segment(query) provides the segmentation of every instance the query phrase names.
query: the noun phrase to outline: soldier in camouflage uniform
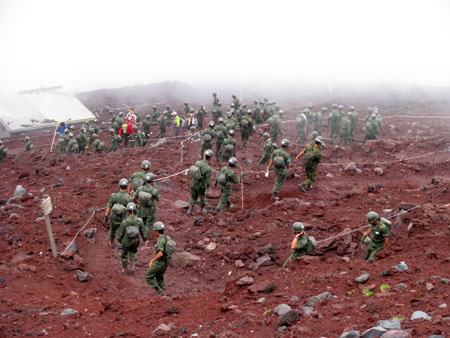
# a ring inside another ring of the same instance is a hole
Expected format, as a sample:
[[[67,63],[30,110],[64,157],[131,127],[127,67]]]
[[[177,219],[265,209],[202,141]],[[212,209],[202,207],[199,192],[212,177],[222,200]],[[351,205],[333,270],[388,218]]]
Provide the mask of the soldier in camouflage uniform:
[[[142,123],[143,131],[143,146],[145,146],[149,139],[151,134],[151,115],[147,113],[146,117]]]
[[[219,98],[218,98],[216,93],[214,93],[212,94],[213,98],[213,107],[216,106],[218,106],[220,102]]]
[[[228,162],[228,166],[223,167],[220,172],[216,177],[214,185],[216,187],[218,182],[220,184],[221,190],[221,198],[219,203],[216,208],[217,212],[218,211],[222,210],[226,205],[229,211],[233,210],[232,209],[231,201],[230,201],[232,190],[232,183],[238,184],[243,175],[242,171],[237,178],[233,169],[238,165],[238,161],[235,157],[231,157]],[[222,180],[220,179],[224,180],[220,182],[217,180]]]
[[[236,145],[236,141],[234,138],[234,134],[235,134],[233,130],[229,130],[228,132],[228,136],[224,141],[220,150],[220,161],[222,162],[226,162],[233,156],[235,156]]]
[[[298,144],[302,144],[306,142],[307,132],[308,121],[307,117],[304,112],[298,115],[296,119],[296,124],[297,138],[296,143]]]
[[[74,138],[73,140],[73,136],[72,132],[69,132],[68,137],[68,141],[65,154],[66,153],[67,155],[78,154],[79,152],[79,148],[78,143]]]
[[[143,135],[141,131],[138,127],[137,125],[133,125],[134,137],[134,147],[143,147],[144,143]]]
[[[158,116],[159,131],[160,129],[159,136],[162,138],[164,138],[166,133],[168,121],[168,111],[166,110],[159,118]]]
[[[247,114],[247,115],[242,117],[240,127],[241,136],[242,142],[242,147],[240,148],[245,149],[246,145],[251,134],[253,128],[252,111],[248,109]]]
[[[354,132],[358,124],[359,120],[359,116],[354,107],[352,106],[349,107],[350,112],[348,113],[350,118],[351,124],[350,139],[353,143],[354,141]]]
[[[112,210],[115,204],[122,205],[125,209],[127,205],[131,200],[130,196],[126,191],[128,184],[128,179],[122,178],[119,182],[119,186],[120,188],[119,192],[111,194],[108,201],[104,219],[104,223],[108,225],[108,219],[111,214],[110,223],[110,229],[109,233],[110,247],[113,248],[114,246],[114,240],[116,232],[121,223],[125,216],[124,214],[118,215],[112,214]]]
[[[211,167],[209,166],[209,162],[214,155],[211,149],[207,149],[204,154],[204,160],[197,161],[194,165],[200,169],[201,176],[199,180],[191,179],[191,195],[189,208],[187,212],[188,216],[192,216],[194,208],[197,202],[197,199],[200,199],[200,207],[202,214],[206,214],[207,210],[205,209],[206,203],[206,193],[210,185],[211,181]]]
[[[215,137],[215,134],[214,129],[215,123],[211,120],[209,124],[209,129],[205,129],[202,134],[202,140],[200,150],[200,158],[203,158],[205,151],[209,149],[212,149],[212,141]]]
[[[265,141],[264,146],[264,152],[262,157],[258,163],[258,166],[262,166],[261,165],[265,166],[268,162],[270,160],[273,149],[273,144],[269,134],[264,132],[263,137]]]
[[[314,131],[317,131],[319,135],[322,135],[323,119],[323,114],[327,113],[328,110],[327,107],[322,107],[322,109],[321,110],[316,112],[314,122]]]
[[[168,266],[170,265],[171,257],[166,254],[165,249],[167,242],[171,240],[171,238],[164,234],[165,227],[162,222],[156,222],[153,226],[153,232],[157,239],[155,247],[155,255],[149,263],[149,269],[145,276],[147,282],[151,288],[155,289],[158,294],[162,296],[166,296],[165,290],[164,275]]]
[[[215,127],[214,132],[215,137],[216,141],[216,150],[215,154],[217,159],[219,158],[220,154],[220,150],[224,141],[224,140],[228,135],[228,131],[224,124],[223,118],[221,116],[218,120],[218,125]]]
[[[272,156],[266,171],[266,177],[268,177],[270,167],[274,164],[274,169],[276,176],[274,187],[272,191],[271,200],[279,200],[278,194],[286,178],[286,172],[290,165],[291,160],[288,152],[289,140],[283,139],[281,142],[281,148],[273,151]]]
[[[0,163],[4,157],[5,158],[7,153],[7,149],[4,147],[3,142],[4,141],[0,140]]]
[[[118,234],[117,239],[121,246],[122,251],[121,255],[122,273],[127,274],[128,272],[127,265],[128,267],[128,255],[130,260],[131,268],[131,272],[135,272],[135,262],[137,259],[136,255],[140,242],[139,238],[139,234],[140,234],[147,247],[147,238],[148,234],[145,228],[142,220],[136,216],[136,205],[131,202],[127,204],[127,217],[122,221],[118,230]],[[131,232],[131,227],[134,227],[135,232]]]
[[[92,134],[93,143],[93,147],[96,153],[98,154],[102,153],[103,149],[104,143],[99,140],[97,136],[97,134],[93,133],[95,134]]]
[[[153,182],[155,178],[155,174],[149,173],[145,175],[144,185],[138,188],[135,192],[133,197],[133,201],[139,204],[137,215],[143,220],[147,233],[150,232],[154,222],[156,218],[156,202],[159,201],[159,193],[157,189],[153,187]],[[142,191],[143,192],[151,195],[151,200],[144,200],[144,197],[139,195]]]
[[[322,143],[320,139],[316,138],[313,144],[308,145],[302,152],[297,155],[296,159],[303,157],[302,162],[302,166],[304,167],[306,174],[306,179],[303,183],[298,186],[304,192],[311,191],[312,187],[311,183],[315,181],[317,177],[317,168],[322,156],[319,149]]]
[[[307,252],[308,242],[308,237],[304,230],[305,230],[304,225],[300,222],[294,222],[292,229],[295,234],[294,238],[291,245],[291,254],[288,258],[284,263],[282,267],[284,268],[289,262],[289,261],[294,260],[298,258],[308,254]]]
[[[33,148],[34,150],[34,146],[31,142],[31,140],[29,136],[26,136],[25,141],[26,142],[25,147],[25,151],[28,152],[32,150]]]
[[[270,128],[270,133],[272,141],[275,142],[277,141],[278,135],[279,135],[282,123],[281,119],[278,114],[274,115],[268,120],[268,121]]]
[[[347,117],[344,116],[341,120],[340,124],[339,135],[339,140],[338,144],[341,145],[343,142],[344,146],[346,146],[351,137],[351,127],[350,112],[349,112]]]
[[[211,111],[211,114],[213,118],[214,123],[217,124],[218,118],[221,117],[222,117],[223,113],[221,107],[221,102],[218,102],[217,105],[214,105]]]
[[[370,211],[367,215],[366,219],[370,225],[370,229],[365,233],[361,240],[361,243],[364,243],[368,235],[370,238],[370,242],[366,251],[365,260],[369,261],[374,259],[377,252],[384,250],[389,244],[389,239],[392,223],[388,220],[384,218],[380,218],[376,212]]]
[[[128,194],[130,194],[132,190],[136,191],[138,187],[142,186],[144,184],[145,178],[145,177],[149,171],[151,166],[150,161],[144,159],[141,163],[141,169],[143,169],[143,171],[134,172],[131,177],[129,181],[128,189],[127,190]]]
[[[117,151],[118,147],[119,143],[120,145],[121,137],[118,135],[116,135],[115,131],[112,127],[109,131],[112,137],[111,144],[108,152],[112,152]]]
[[[206,111],[204,105],[201,105],[199,110],[196,113],[196,118],[198,122],[198,130],[203,130],[204,126],[204,119],[206,115]]]
[[[66,154],[67,146],[69,139],[68,134],[69,136],[70,130],[66,128],[63,134],[59,136],[58,141],[58,147],[60,154]]]
[[[236,110],[240,108],[240,104],[241,105],[239,100],[236,96],[236,95],[233,94],[232,96],[234,107]]]
[[[365,128],[365,135],[364,140],[375,140],[378,138],[380,130],[380,127],[375,115],[374,114],[370,117],[372,118],[366,123]]]
[[[333,104],[332,106],[332,110],[328,117],[328,125],[330,129],[330,143],[334,143],[334,141],[333,141],[337,136],[339,124],[338,123],[339,117],[339,113],[337,109],[337,104]]]

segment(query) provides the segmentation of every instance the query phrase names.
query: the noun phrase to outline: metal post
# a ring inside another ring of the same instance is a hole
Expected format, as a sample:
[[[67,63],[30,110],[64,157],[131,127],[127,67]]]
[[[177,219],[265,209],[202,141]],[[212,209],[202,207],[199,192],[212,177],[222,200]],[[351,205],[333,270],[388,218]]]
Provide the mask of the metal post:
[[[46,215],[44,216],[47,230],[50,242],[53,255],[56,258],[58,254],[57,251],[55,243],[52,229],[49,217],[49,215]]]

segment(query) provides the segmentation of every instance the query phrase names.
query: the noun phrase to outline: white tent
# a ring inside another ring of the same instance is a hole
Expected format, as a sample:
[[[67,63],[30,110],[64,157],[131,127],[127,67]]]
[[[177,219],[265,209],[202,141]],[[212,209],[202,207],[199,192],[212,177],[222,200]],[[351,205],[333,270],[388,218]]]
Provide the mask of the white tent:
[[[24,91],[9,97],[0,97],[0,137],[8,137],[12,134],[29,130],[38,129],[53,126],[60,122],[66,122],[75,123],[95,119],[95,117],[74,95],[60,87],[48,88]]]

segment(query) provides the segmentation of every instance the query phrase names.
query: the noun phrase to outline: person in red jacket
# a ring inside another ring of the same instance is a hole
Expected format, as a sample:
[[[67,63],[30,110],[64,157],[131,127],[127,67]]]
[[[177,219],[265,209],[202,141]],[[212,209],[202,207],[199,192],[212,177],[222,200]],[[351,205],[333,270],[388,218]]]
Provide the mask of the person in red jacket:
[[[119,134],[122,138],[124,141],[124,147],[127,147],[128,139],[128,137],[132,135],[134,133],[133,128],[132,120],[129,120],[121,126],[119,130]]]

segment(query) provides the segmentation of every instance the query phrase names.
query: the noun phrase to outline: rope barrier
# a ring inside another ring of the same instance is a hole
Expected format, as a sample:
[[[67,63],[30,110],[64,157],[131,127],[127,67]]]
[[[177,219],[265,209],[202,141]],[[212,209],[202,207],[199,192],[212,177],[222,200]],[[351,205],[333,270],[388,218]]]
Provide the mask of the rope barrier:
[[[70,247],[74,242],[79,234],[90,222],[94,216],[97,211],[103,210],[106,208],[98,208],[100,209],[95,209],[94,211],[88,220],[85,224],[77,233],[73,239],[70,243],[71,244],[67,245],[63,252],[60,255],[62,256]]]

